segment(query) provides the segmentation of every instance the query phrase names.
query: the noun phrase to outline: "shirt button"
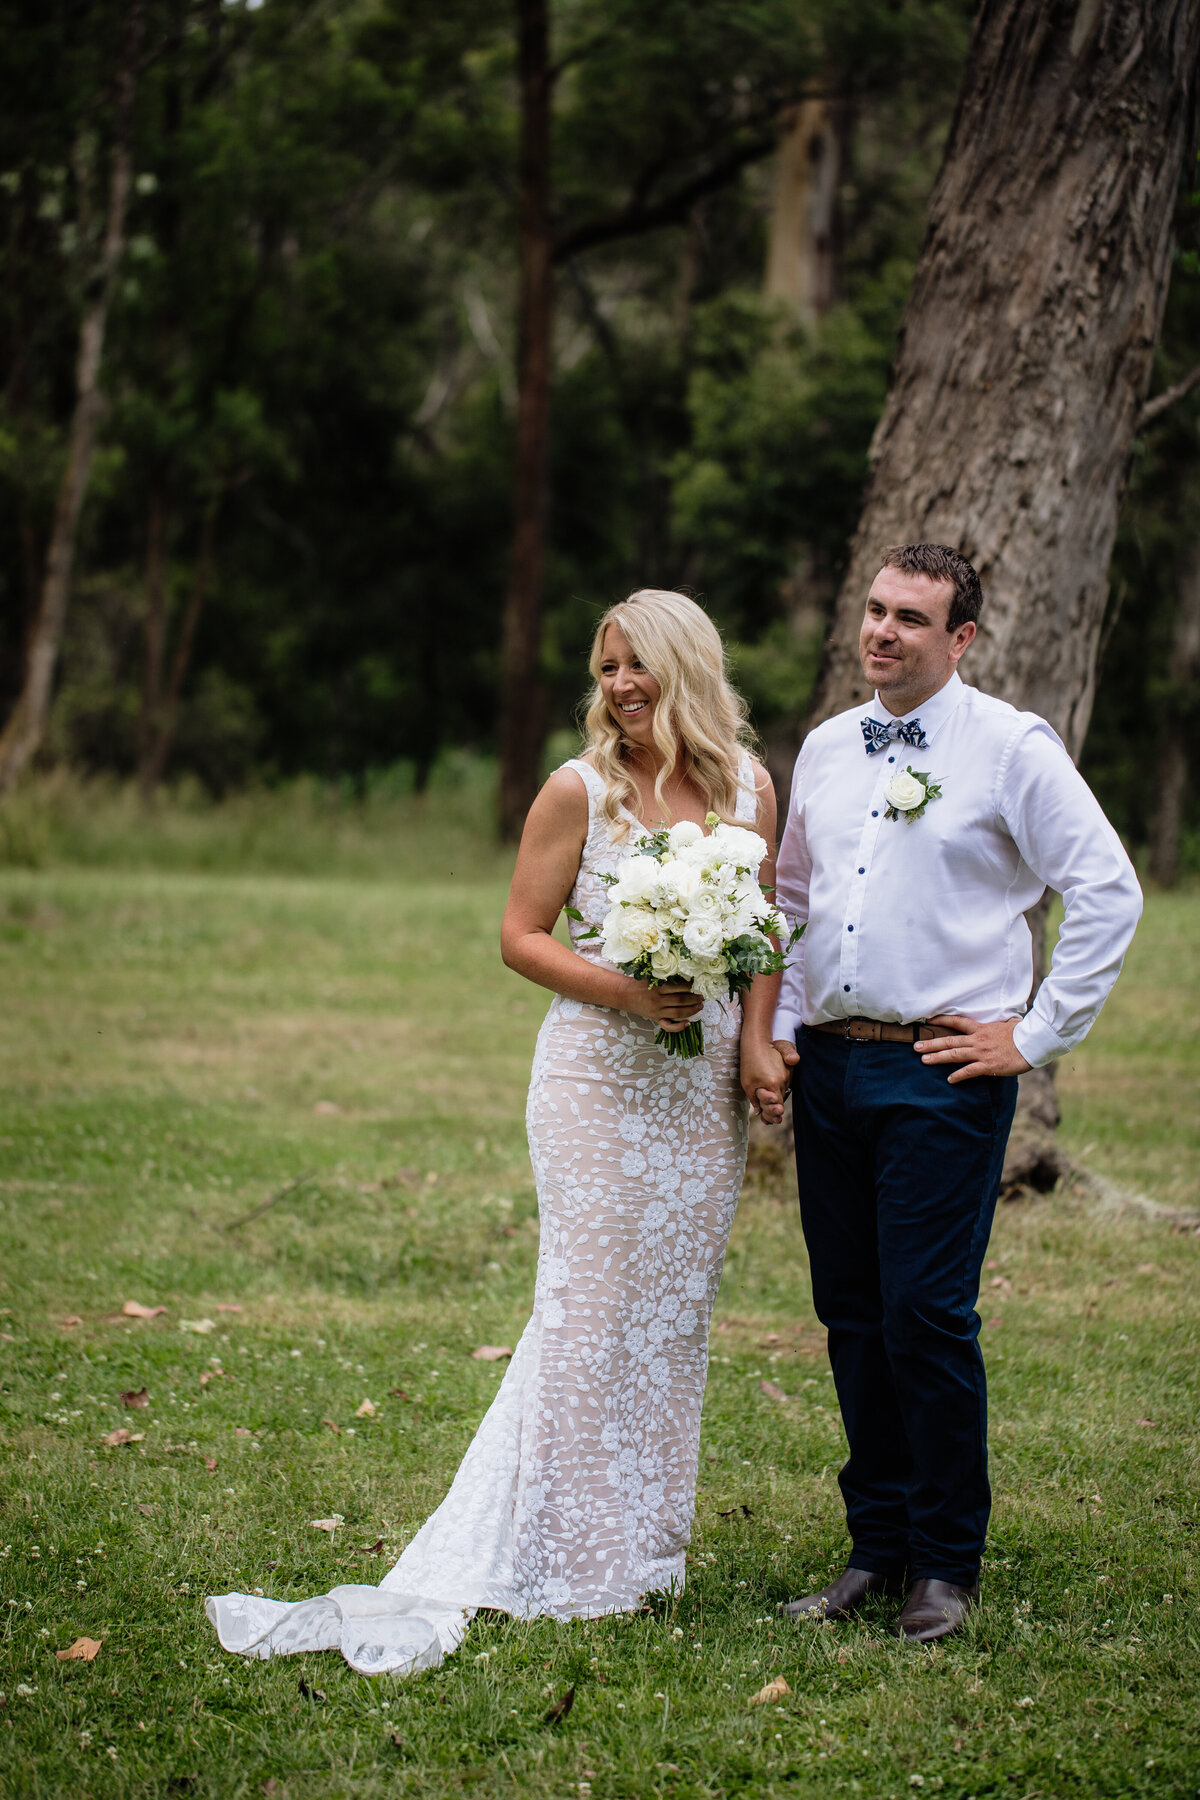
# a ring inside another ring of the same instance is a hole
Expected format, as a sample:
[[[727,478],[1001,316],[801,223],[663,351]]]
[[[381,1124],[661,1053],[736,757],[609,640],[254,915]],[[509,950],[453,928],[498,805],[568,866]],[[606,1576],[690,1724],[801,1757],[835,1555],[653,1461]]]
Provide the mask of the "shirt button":
[[[873,810],[871,816],[876,819],[879,815],[877,810]]]
[[[852,933],[854,930],[854,925],[848,925],[847,930]]]
[[[844,984],[843,992],[850,993],[850,984]]]
[[[891,755],[888,759],[889,763],[895,763],[895,757]]]
[[[860,866],[857,873],[861,874],[865,873],[865,867]]]

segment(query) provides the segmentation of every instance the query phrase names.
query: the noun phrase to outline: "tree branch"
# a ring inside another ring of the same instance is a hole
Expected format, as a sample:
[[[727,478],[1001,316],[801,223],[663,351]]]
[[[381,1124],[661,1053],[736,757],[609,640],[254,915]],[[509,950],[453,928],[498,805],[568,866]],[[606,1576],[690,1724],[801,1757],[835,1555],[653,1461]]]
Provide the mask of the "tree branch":
[[[1185,376],[1165,391],[1146,402],[1139,413],[1135,431],[1140,434],[1174,404],[1186,397],[1200,382],[1200,363]]]
[[[646,233],[666,225],[684,222],[696,201],[724,187],[750,164],[772,153],[777,143],[777,132],[773,131],[748,139],[664,198],[650,205],[636,199],[620,211],[556,234],[553,246],[553,260],[556,264],[602,244]]]

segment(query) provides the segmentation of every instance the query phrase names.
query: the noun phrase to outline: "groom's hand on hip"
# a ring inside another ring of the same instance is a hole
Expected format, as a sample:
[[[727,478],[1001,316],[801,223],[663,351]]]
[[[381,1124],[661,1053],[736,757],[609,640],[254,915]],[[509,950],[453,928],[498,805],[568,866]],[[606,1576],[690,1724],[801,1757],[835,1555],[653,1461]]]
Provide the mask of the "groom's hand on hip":
[[[952,1084],[983,1076],[1005,1077],[1025,1073],[1031,1066],[1014,1047],[1013,1034],[1019,1019],[1012,1018],[984,1024],[966,1015],[941,1015],[930,1019],[929,1024],[947,1029],[947,1036],[917,1041],[913,1047],[925,1064],[956,1064],[947,1079]]]

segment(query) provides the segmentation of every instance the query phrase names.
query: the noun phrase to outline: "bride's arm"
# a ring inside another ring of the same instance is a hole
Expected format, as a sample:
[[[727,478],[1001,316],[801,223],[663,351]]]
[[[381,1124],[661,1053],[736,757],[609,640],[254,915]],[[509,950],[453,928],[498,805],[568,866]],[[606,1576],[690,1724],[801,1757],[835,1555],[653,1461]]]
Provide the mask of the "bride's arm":
[[[771,1040],[771,1029],[781,976],[756,976],[743,998],[743,1023],[741,1039],[741,1082],[752,1109],[769,1124],[780,1123],[789,1073]],[[758,803],[756,828],[770,848],[760,869],[759,880],[767,889],[773,889],[776,877],[775,858],[776,804],[773,786],[766,770],[754,763]]]
[[[681,1028],[700,1009],[701,1001],[686,988],[674,983],[655,987],[596,964],[555,939],[551,934],[575,883],[588,826],[588,799],[579,777],[565,768],[552,775],[539,793],[527,817],[501,930],[501,950],[504,962],[522,976],[565,997],[637,1014],[668,1028]]]

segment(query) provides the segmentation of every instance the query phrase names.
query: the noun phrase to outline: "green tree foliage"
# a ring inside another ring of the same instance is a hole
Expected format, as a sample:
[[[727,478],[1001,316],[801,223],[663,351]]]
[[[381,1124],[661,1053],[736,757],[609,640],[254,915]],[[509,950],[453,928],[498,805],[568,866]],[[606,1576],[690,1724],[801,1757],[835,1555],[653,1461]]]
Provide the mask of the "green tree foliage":
[[[134,771],[190,639],[169,763],[220,790],[255,776],[307,771],[353,781],[405,759],[423,781],[442,745],[491,746],[511,509],[516,101],[511,10],[468,0],[151,0],[138,98],[135,199],[103,369],[108,408],[87,510],[49,753],[89,768]],[[701,595],[732,641],[761,725],[795,719],[811,679],[822,611],[836,586],[970,27],[967,0],[670,0],[651,10],[627,0],[559,0],[552,13],[557,294],[545,663],[554,726],[568,725],[596,610],[638,584],[684,585]],[[69,420],[79,308],[102,219],[111,72],[123,9],[113,0],[0,1],[0,658],[0,710],[14,695]],[[1124,599],[1109,641],[1095,735],[1096,777],[1135,830],[1144,823],[1150,751],[1128,750],[1124,722],[1161,676],[1170,609],[1145,572],[1173,556],[1198,407],[1165,417],[1143,440],[1114,581]],[[772,144],[798,94],[834,95],[845,123],[837,304],[811,329],[761,300]],[[1162,353],[1164,386],[1187,367],[1200,323],[1184,265]]]

